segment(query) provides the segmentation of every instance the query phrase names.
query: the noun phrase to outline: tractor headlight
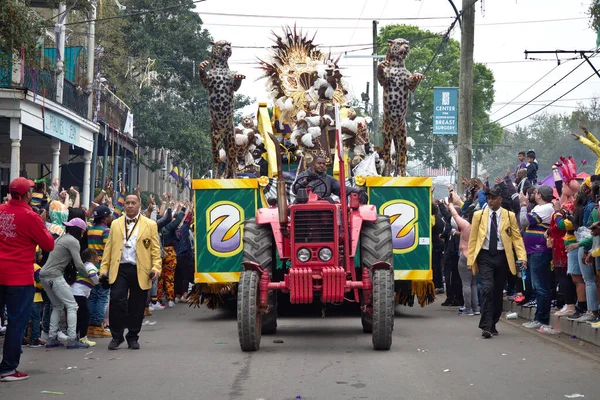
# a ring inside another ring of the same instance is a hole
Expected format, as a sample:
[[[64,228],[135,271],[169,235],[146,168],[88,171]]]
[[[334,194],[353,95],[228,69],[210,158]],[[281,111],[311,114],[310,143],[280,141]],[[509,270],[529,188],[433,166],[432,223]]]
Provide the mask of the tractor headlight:
[[[310,260],[312,253],[311,255],[311,251],[305,248],[300,248],[297,253],[297,257],[299,261],[304,262],[306,262]]]
[[[321,261],[326,262],[330,261],[332,258],[333,254],[331,249],[327,247],[320,249],[318,253],[318,256]]]

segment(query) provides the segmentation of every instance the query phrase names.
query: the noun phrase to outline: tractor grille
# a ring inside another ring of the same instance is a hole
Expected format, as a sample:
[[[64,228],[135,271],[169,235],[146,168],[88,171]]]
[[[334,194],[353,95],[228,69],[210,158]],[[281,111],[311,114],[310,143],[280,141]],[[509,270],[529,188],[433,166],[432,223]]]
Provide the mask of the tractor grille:
[[[306,243],[329,242],[333,242],[335,229],[333,210],[296,210],[294,216],[294,235],[296,243]]]

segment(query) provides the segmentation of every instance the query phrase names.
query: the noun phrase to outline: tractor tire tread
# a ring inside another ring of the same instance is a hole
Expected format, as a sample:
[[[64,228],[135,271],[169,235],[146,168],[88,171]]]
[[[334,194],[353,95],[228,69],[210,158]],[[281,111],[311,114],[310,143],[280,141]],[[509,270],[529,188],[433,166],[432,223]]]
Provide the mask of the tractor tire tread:
[[[373,308],[372,331],[372,336],[373,346],[375,350],[388,350],[391,348],[393,327],[394,323],[394,283],[391,270],[380,269],[373,272]]]

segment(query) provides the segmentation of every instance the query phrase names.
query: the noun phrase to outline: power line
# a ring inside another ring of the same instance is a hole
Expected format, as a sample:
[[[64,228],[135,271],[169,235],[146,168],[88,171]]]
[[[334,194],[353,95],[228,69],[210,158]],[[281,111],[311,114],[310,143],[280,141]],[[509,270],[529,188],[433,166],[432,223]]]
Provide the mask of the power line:
[[[563,97],[570,93],[577,88],[590,79],[594,76],[596,76],[596,72],[592,73],[592,74],[577,85],[553,101],[545,105],[541,108],[518,120],[504,126],[502,126],[502,129],[515,124],[528,118],[550,106],[554,103],[559,100]]]
[[[73,22],[64,24],[66,26],[85,24],[91,22],[100,22],[117,19],[121,19],[130,17],[143,15],[147,14],[176,8],[189,7],[190,4],[177,4],[179,5],[174,5],[160,8],[143,11],[133,13],[129,14],[119,15],[110,17],[102,18],[91,19],[77,22]],[[204,2],[207,0],[195,0],[190,3],[192,4]]]
[[[368,46],[372,46],[372,44],[349,44],[345,45],[319,45],[319,47],[340,48],[349,47]],[[231,46],[232,48],[239,49],[271,49],[275,46],[271,45],[259,46],[244,46],[240,45],[238,46]]]
[[[520,107],[516,109],[502,117],[497,119],[491,123],[496,123],[509,116],[513,114],[521,109],[544,94],[546,93],[567,77],[585,63],[587,62],[584,60],[574,68],[556,82],[541,93]]]
[[[557,65],[540,78],[535,82],[517,95],[502,107],[490,115],[490,117],[498,112],[510,104],[511,102],[515,100],[534,86],[551,73],[561,65],[557,63]]]
[[[541,20],[519,21],[504,22],[500,22],[481,24],[475,25],[478,26],[485,26],[508,25],[517,24],[540,23],[555,22],[570,21],[574,20],[589,19],[586,17],[574,17],[570,18],[550,19]]]
[[[362,16],[365,10],[368,0],[365,0],[363,7],[360,14],[358,19],[357,17],[355,29],[352,32],[352,34],[348,43],[351,43],[353,39],[356,32],[356,26],[357,28],[360,22],[360,19]]]
[[[349,17],[333,17],[311,16],[292,16],[270,15],[246,14],[225,13],[209,12],[198,12],[199,15],[209,15],[233,17],[256,18],[286,19],[305,20],[338,20],[353,21],[357,20],[368,21],[378,20],[383,21],[418,20],[438,20],[454,18],[453,16],[426,17],[389,17],[385,18],[369,17],[361,17],[357,18]]]
[[[598,98],[596,97],[587,97],[585,98],[576,98],[562,99],[558,101],[576,101],[593,100]],[[493,104],[499,105],[500,104],[507,104],[507,102],[494,102]],[[536,102],[544,102],[549,100],[536,100]],[[524,102],[516,102],[513,104],[522,104],[526,102]]]
[[[584,17],[577,17],[575,18],[552,19],[540,20],[516,21],[510,21],[491,23],[476,24],[476,27],[524,24],[536,23],[559,22],[565,22],[575,20],[588,19]],[[282,27],[279,25],[268,25],[246,24],[211,23],[203,23],[203,25],[208,26],[240,27],[249,28],[264,28],[275,29]],[[326,26],[303,26],[302,29],[358,29],[371,30],[372,26],[359,26],[355,27],[351,26],[333,26],[330,25]],[[437,28],[446,28],[448,25],[420,25],[419,27],[424,29]],[[379,21],[381,18],[377,18]]]

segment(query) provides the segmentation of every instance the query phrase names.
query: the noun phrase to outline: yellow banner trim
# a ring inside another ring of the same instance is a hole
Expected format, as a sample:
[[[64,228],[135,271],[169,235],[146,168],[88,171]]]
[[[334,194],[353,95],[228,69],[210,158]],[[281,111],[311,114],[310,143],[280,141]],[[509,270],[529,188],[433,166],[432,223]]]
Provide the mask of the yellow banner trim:
[[[432,270],[394,270],[394,280],[411,280],[418,281],[423,280],[428,281],[433,279],[433,275]]]
[[[230,283],[239,282],[241,272],[234,272],[212,273],[200,273],[196,272],[194,278],[194,283]]]
[[[192,181],[192,188],[200,190],[209,189],[258,189],[258,180],[254,178],[249,178],[247,179],[196,179]]]
[[[225,273],[195,273],[195,283],[232,283],[239,282],[241,272],[229,272]],[[431,270],[394,270],[394,280],[404,280],[429,281],[433,279],[433,275]]]
[[[369,187],[432,187],[432,177],[366,177],[366,186]]]

